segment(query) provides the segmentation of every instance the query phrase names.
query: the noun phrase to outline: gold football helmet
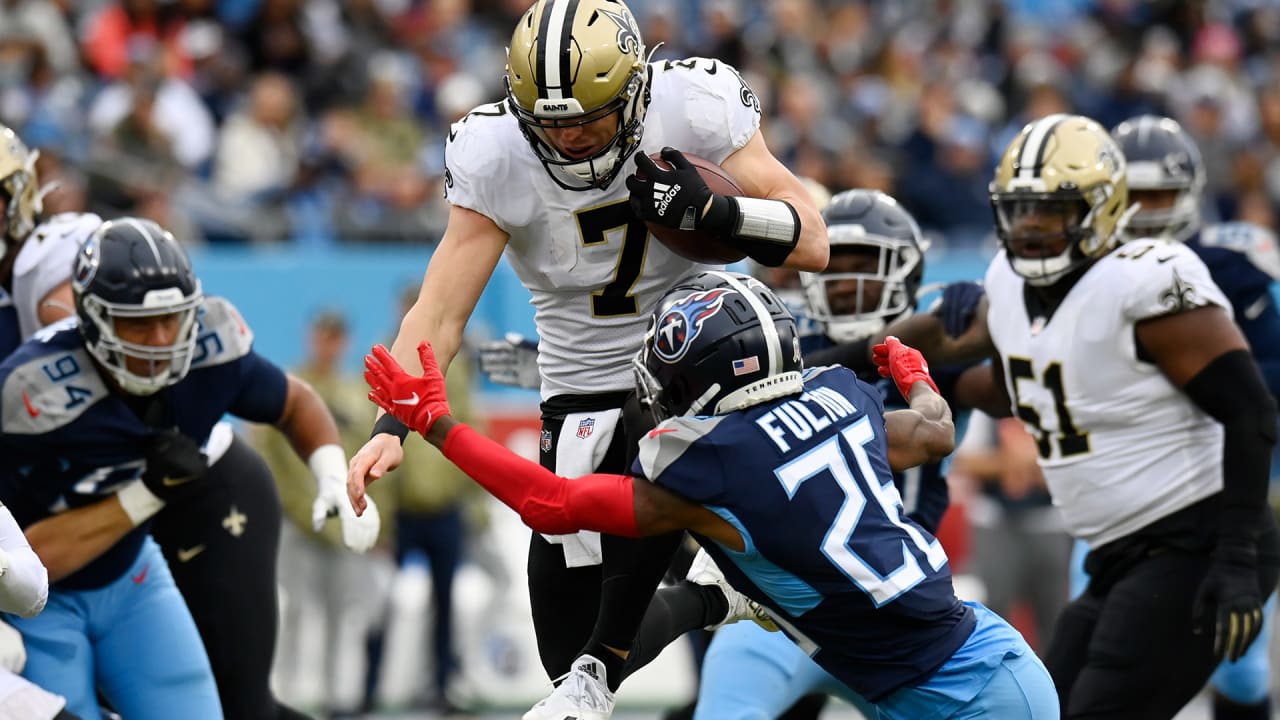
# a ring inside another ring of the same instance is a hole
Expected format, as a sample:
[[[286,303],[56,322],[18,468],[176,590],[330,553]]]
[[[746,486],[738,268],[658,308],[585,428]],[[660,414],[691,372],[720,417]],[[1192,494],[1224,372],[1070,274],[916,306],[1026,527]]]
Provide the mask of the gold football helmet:
[[[635,17],[621,0],[538,0],[519,21],[510,42],[506,80],[509,107],[520,123],[521,129],[552,178],[565,189],[584,190],[609,186],[640,142],[648,99],[645,49]],[[615,114],[616,130],[609,142],[584,157],[567,157],[552,141],[546,130],[586,125]]]
[[[1078,115],[1054,114],[1027,124],[1004,151],[989,189],[999,237],[1014,271],[1032,285],[1049,286],[1115,247],[1127,218],[1128,198],[1125,161],[1121,151],[1104,128],[1091,119]]]
[[[0,259],[11,250],[16,249],[34,228],[42,207],[35,166],[39,153],[28,148],[12,129],[0,124],[0,196],[4,201],[3,226],[0,226]]]

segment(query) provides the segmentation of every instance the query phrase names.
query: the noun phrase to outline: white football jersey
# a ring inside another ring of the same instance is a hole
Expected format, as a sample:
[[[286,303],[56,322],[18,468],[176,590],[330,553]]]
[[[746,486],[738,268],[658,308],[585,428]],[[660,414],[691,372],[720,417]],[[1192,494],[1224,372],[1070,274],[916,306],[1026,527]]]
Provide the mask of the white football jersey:
[[[1186,245],[1139,239],[1102,258],[1087,271],[1049,318],[1031,317],[1024,296],[1024,280],[1013,271],[1003,251],[990,263],[985,282],[990,304],[987,322],[1001,359],[1014,412],[1039,441],[1040,463],[1055,504],[1062,510],[1070,533],[1097,548],[1222,490],[1222,427],[1168,380],[1157,365],[1138,358],[1134,325],[1142,320],[1212,304],[1231,312],[1229,302],[1211,279],[1205,264]]]
[[[631,211],[625,177],[634,171],[634,157],[606,189],[571,191],[558,187],[538,159],[504,101],[478,107],[452,127],[446,147],[446,197],[450,203],[484,214],[510,235],[505,254],[524,286],[531,292],[538,332],[542,399],[561,394],[587,394],[631,389],[635,385],[630,363],[639,348],[650,312],[669,286],[698,267],[651,238],[644,223]],[[733,68],[717,60],[697,58],[650,64],[650,98],[640,152],[653,153],[668,145],[719,164],[749,141],[760,127],[759,101]]]
[[[38,314],[39,304],[50,292],[71,279],[72,265],[81,244],[104,222],[97,214],[68,212],[54,215],[36,227],[22,246],[14,263],[13,294],[23,340],[30,337],[42,326]]]

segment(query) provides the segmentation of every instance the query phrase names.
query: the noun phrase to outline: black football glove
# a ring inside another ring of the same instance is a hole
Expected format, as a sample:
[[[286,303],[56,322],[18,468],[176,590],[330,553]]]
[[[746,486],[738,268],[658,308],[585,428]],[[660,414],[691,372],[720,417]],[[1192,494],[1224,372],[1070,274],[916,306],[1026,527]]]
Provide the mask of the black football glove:
[[[207,457],[197,442],[176,429],[155,430],[145,448],[146,468],[142,476],[143,483],[156,497],[167,501],[198,489],[208,469]]]
[[[985,290],[980,283],[969,281],[961,281],[947,284],[939,301],[933,309],[933,313],[942,319],[946,334],[953,338],[959,337],[969,330],[979,303],[985,295]]]
[[[1219,545],[1206,575],[1199,586],[1193,607],[1193,616],[1198,633],[1209,627],[1214,633],[1214,652],[1216,657],[1234,662],[1242,656],[1260,633],[1263,619],[1262,600],[1257,578],[1256,553],[1252,547]]]
[[[671,165],[672,169],[662,169],[641,151],[635,154],[638,173],[628,177],[626,183],[630,193],[630,203],[636,215],[642,220],[681,230],[710,229],[704,227],[703,214],[714,194],[700,175],[696,167],[686,159],[680,151],[670,147],[663,147],[660,157]]]

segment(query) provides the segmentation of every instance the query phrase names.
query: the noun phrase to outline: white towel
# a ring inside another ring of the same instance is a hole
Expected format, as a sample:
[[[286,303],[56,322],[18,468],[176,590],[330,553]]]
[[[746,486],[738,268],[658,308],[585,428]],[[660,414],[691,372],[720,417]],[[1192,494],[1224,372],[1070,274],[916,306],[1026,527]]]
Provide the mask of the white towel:
[[[621,416],[620,408],[599,411],[569,414],[565,418],[556,447],[556,473],[564,477],[573,478],[593,473],[605,456]],[[549,542],[562,545],[566,567],[582,567],[601,564],[602,556],[599,532],[581,531],[570,535],[543,535]]]

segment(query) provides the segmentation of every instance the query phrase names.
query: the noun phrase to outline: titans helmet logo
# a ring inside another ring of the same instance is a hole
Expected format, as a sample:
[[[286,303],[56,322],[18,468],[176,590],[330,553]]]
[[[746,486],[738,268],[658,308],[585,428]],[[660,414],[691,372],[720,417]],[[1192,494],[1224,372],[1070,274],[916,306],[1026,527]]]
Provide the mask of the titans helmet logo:
[[[660,316],[654,329],[653,350],[660,359],[669,364],[674,364],[682,358],[700,332],[705,321],[721,309],[725,295],[731,291],[725,287],[693,293],[676,302]]]
[[[76,257],[72,275],[72,281],[74,286],[82,291],[90,284],[96,274],[100,261],[99,241],[96,232],[85,241]]]
[[[606,10],[599,11],[611,20],[618,28],[616,41],[620,50],[624,53],[639,56],[641,52],[640,30],[634,17],[629,11],[615,12]]]

